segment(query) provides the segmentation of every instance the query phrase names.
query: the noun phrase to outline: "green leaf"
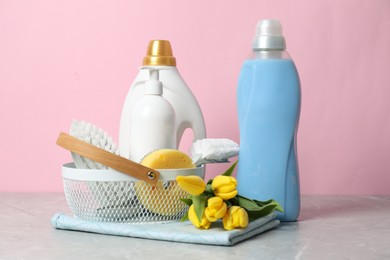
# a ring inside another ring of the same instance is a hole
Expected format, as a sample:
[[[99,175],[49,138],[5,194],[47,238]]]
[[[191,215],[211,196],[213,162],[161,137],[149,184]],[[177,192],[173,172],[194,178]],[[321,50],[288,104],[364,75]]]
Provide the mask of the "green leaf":
[[[185,215],[180,219],[180,222],[188,221],[189,220],[188,215],[188,210]]]
[[[193,196],[193,203],[195,211],[199,221],[200,223],[202,220],[202,219],[204,212],[206,206],[207,198],[204,194],[201,194],[197,196]]]
[[[239,201],[237,197],[232,197],[234,198],[230,199],[227,201],[226,202],[230,204],[228,205],[237,205],[235,206],[239,205]]]
[[[270,214],[271,213],[276,210],[283,212],[283,210],[279,203],[278,203],[274,200],[263,201],[255,200],[250,199],[240,195],[237,195],[238,200],[239,202],[239,206],[240,206],[246,209],[248,215],[251,219],[255,219],[263,217]]]
[[[227,200],[229,201],[225,201],[225,202],[227,206],[227,208],[232,207],[230,206],[236,205],[232,203],[231,200]]]
[[[179,200],[186,204],[186,205],[190,206],[194,203],[193,202],[191,198],[180,198]]]
[[[275,210],[280,212],[284,212],[284,210],[282,206],[275,200],[273,199],[269,199],[271,200],[265,201],[254,200],[259,206],[272,205],[276,206],[275,207]]]
[[[275,209],[275,205],[273,205],[269,204],[271,205],[266,205],[260,209],[258,210],[247,211],[248,213],[249,218],[253,219],[257,219],[268,215],[272,213]]]
[[[239,195],[237,195],[238,201],[240,206],[248,210],[258,210],[262,208],[263,207],[259,205],[254,201],[243,196]]]
[[[225,176],[231,176],[238,162],[237,160],[234,164],[229,167],[230,168],[226,170],[222,175]]]

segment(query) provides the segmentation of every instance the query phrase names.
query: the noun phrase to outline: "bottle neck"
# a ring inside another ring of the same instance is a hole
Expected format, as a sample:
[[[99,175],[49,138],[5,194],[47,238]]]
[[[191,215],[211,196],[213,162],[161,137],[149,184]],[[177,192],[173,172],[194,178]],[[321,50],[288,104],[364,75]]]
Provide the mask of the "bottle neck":
[[[162,96],[163,92],[163,87],[162,82],[154,80],[147,80],[145,84],[144,94],[147,95],[155,95]]]
[[[250,59],[291,59],[291,58],[287,51],[285,50],[253,50],[250,56]]]

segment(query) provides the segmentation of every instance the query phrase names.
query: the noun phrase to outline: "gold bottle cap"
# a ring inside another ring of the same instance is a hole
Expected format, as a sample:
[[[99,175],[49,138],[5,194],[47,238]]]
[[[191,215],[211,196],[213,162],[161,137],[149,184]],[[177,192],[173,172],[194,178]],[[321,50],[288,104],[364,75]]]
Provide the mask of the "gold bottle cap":
[[[146,55],[143,60],[143,66],[176,66],[176,60],[174,56],[173,55],[171,46],[169,41],[167,40],[152,40],[151,42],[150,40],[147,50]]]

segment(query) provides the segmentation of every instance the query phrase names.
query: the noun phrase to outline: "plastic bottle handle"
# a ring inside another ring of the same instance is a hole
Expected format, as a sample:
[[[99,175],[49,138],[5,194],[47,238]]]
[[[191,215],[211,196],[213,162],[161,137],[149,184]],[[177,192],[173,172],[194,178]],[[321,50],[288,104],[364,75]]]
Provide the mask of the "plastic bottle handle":
[[[95,161],[130,176],[141,180],[149,183],[153,185],[156,185],[160,175],[161,174],[157,171],[112,153],[71,136],[68,134],[61,132],[57,140],[56,144],[63,148],[87,158]]]

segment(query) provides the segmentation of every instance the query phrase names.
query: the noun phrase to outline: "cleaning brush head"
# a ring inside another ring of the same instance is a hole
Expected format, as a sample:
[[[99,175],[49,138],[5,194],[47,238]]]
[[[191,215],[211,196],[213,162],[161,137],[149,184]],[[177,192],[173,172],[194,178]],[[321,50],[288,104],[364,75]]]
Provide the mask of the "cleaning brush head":
[[[114,142],[112,137],[108,135],[105,131],[90,123],[83,121],[73,120],[70,129],[70,135],[79,139],[85,142],[100,148],[112,153],[119,155],[119,151],[116,144]],[[72,152],[72,157],[76,167],[83,169],[108,169],[108,167],[99,163],[84,157]]]

